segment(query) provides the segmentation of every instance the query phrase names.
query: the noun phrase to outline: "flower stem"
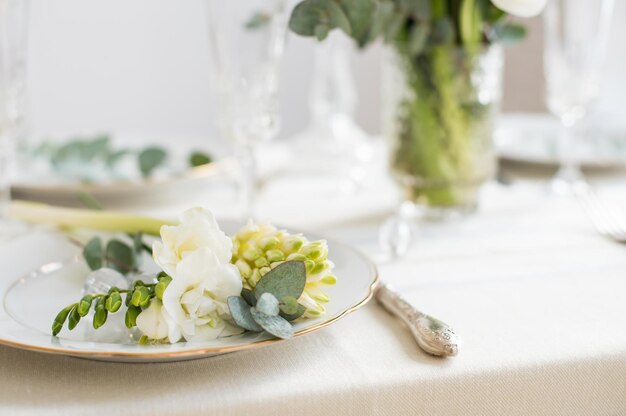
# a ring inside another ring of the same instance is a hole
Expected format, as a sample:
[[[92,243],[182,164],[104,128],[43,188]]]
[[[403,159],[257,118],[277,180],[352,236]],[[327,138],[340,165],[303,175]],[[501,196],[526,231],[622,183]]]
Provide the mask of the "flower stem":
[[[106,231],[121,231],[131,233],[143,233],[158,236],[162,225],[173,225],[177,222],[167,220],[126,213],[107,211],[98,211],[81,209],[57,207],[39,203],[17,200],[9,204],[6,212],[9,218],[37,224],[47,224],[70,228],[85,228]]]

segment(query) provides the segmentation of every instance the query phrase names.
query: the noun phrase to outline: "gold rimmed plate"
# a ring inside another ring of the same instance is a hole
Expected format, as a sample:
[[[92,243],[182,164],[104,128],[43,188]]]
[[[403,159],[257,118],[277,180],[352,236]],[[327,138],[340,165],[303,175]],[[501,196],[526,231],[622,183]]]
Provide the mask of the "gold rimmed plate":
[[[97,331],[93,331],[88,320],[84,320],[71,332],[65,328],[56,338],[51,335],[50,326],[53,318],[61,308],[78,300],[88,269],[81,257],[75,254],[64,261],[48,262],[14,281],[1,287],[3,303],[0,307],[0,344],[33,351],[107,361],[130,362],[162,362],[187,360],[262,347],[283,341],[266,334],[248,333],[220,338],[210,341],[155,345],[139,345],[123,327],[123,313],[110,314],[108,323]],[[302,320],[294,323],[296,337],[322,329],[362,306],[371,299],[378,277],[375,266],[365,257],[350,247],[329,239],[329,256],[335,264],[335,273],[338,278],[337,284],[326,290],[331,300],[326,305],[326,313],[319,318]],[[53,237],[48,234],[47,239],[56,239],[56,244],[49,240],[45,245],[66,255],[72,250],[62,236]],[[232,233],[238,228],[236,223],[224,223],[220,224],[226,233]],[[307,234],[309,239],[318,239],[323,237]]]

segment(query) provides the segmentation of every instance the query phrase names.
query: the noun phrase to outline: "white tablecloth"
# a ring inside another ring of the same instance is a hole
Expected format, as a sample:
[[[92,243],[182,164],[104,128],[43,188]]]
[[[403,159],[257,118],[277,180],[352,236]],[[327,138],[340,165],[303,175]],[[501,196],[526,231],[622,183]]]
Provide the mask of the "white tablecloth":
[[[66,416],[91,414],[168,415],[207,414],[230,415],[320,414],[377,415],[626,415],[626,247],[609,242],[595,233],[574,200],[549,197],[541,185],[521,184],[510,187],[491,185],[485,190],[481,212],[467,220],[422,228],[417,242],[405,259],[380,265],[381,278],[399,288],[417,307],[453,325],[464,341],[459,357],[438,360],[423,353],[400,324],[374,302],[319,332],[261,349],[181,363],[136,365],[105,363],[41,354],[0,347],[0,415],[45,414]],[[308,229],[355,244],[371,254],[377,254],[377,228],[394,207],[397,193],[379,174],[372,174],[360,194],[337,195],[331,181],[279,181],[269,184],[260,198],[261,215],[290,226]],[[202,203],[225,215],[233,210],[228,192],[198,192],[184,201],[166,201],[151,211],[170,215],[184,205]],[[605,189],[605,196],[619,202],[619,186]],[[1,258],[10,271],[27,260]]]

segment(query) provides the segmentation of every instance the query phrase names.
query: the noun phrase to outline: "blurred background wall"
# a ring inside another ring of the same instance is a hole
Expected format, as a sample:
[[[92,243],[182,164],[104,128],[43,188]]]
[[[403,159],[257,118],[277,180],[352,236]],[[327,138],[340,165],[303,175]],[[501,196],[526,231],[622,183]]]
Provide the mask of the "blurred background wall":
[[[206,26],[202,0],[106,0],[31,0],[31,15],[29,53],[29,118],[28,129],[30,136],[59,135],[80,132],[125,131],[164,137],[172,135],[200,140],[216,140],[211,121],[211,98],[209,89]],[[541,53],[541,19],[528,21],[530,35],[526,42],[507,50],[504,110],[509,111],[544,111]],[[288,137],[304,127],[308,119],[307,94],[313,59],[313,41],[290,35],[283,67],[282,107],[284,116],[282,137]],[[605,83],[606,88],[599,104],[599,112],[625,119],[626,77],[621,73],[626,63],[624,39],[626,28],[619,24],[621,16],[626,18],[626,2],[616,2],[616,17]],[[381,50],[379,46],[353,57],[355,75],[360,97],[358,120],[368,131],[375,134],[380,131],[380,72]]]

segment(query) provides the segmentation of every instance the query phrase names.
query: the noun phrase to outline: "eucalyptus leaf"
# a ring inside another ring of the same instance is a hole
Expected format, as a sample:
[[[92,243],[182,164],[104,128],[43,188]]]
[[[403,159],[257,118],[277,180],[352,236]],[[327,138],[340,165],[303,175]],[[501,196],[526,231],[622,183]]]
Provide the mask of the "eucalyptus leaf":
[[[306,307],[298,303],[297,308],[295,313],[287,313],[286,311],[281,308],[281,311],[279,315],[288,321],[293,321],[301,317],[306,311]]]
[[[143,233],[135,233],[130,235],[133,240],[132,252],[133,262],[133,266],[136,268],[142,265],[142,253],[144,249],[143,237]]]
[[[277,316],[280,310],[279,307],[279,302],[277,298],[273,294],[266,292],[261,295],[258,300],[256,305],[256,309],[265,314],[269,316]]]
[[[254,307],[250,308],[250,312],[255,322],[267,332],[279,338],[286,339],[293,337],[293,327],[288,321],[280,316],[270,316],[258,310]]]
[[[189,157],[189,165],[193,167],[196,167],[208,164],[212,162],[212,157],[209,155],[205,153],[197,151],[193,151]]]
[[[230,312],[233,319],[238,326],[246,330],[254,332],[262,332],[263,328],[257,324],[251,314],[251,308],[242,297],[234,296],[230,296],[227,301]]]
[[[291,296],[284,296],[280,301],[280,310],[286,314],[293,314],[297,313],[298,309],[298,304],[297,299]]]
[[[504,44],[509,45],[514,44],[519,42],[525,38],[527,34],[526,28],[520,25],[515,24],[511,23],[505,23],[503,24],[498,24],[494,26],[494,34],[497,40]]]
[[[366,42],[368,43],[373,41],[383,34],[386,28],[393,17],[395,9],[394,3],[390,1],[379,2],[376,12],[373,14],[371,23],[368,29],[367,39]]]
[[[133,270],[134,268],[134,258],[133,251],[130,246],[119,240],[115,239],[109,241],[107,245],[105,254],[107,261],[107,266],[118,271],[123,274]]]
[[[241,297],[251,306],[255,306],[257,301],[253,291],[249,289],[245,288],[243,288],[241,293]]]
[[[246,23],[245,26],[246,29],[251,30],[258,29],[268,25],[271,21],[272,17],[269,13],[259,11],[255,13]]]
[[[302,295],[306,282],[306,269],[303,261],[286,261],[277,266],[265,274],[257,283],[254,290],[254,293],[258,301],[262,294],[268,292],[274,295],[277,299],[281,299],[287,296],[291,296],[297,299]]]
[[[421,53],[425,47],[430,31],[430,27],[425,24],[420,24],[413,27],[410,34],[409,45],[409,50],[412,55],[417,55]]]
[[[368,37],[368,30],[372,23],[374,13],[376,10],[376,0],[337,0],[341,6],[350,24],[351,31],[346,33],[356,40],[358,45],[362,47],[367,43]]]
[[[86,207],[93,210],[103,210],[103,207],[99,202],[93,195],[88,192],[86,192],[80,191],[77,196],[80,202]]]
[[[84,246],[83,251],[83,256],[86,262],[91,270],[97,270],[103,267],[103,257],[104,255],[102,241],[99,237],[94,237]]]
[[[329,28],[329,30],[336,28],[343,30],[346,34],[350,35],[352,31],[350,22],[344,11],[340,6],[336,0],[304,0],[297,5],[292,12],[289,24],[290,29],[296,33],[305,36],[315,36],[317,27],[321,25]]]
[[[114,167],[123,157],[128,155],[131,153],[129,149],[120,149],[108,152],[105,156],[105,162],[108,167]]]
[[[139,168],[143,176],[146,177],[151,175],[153,171],[165,162],[167,154],[165,150],[159,147],[153,146],[145,149],[139,154],[138,158]]]

